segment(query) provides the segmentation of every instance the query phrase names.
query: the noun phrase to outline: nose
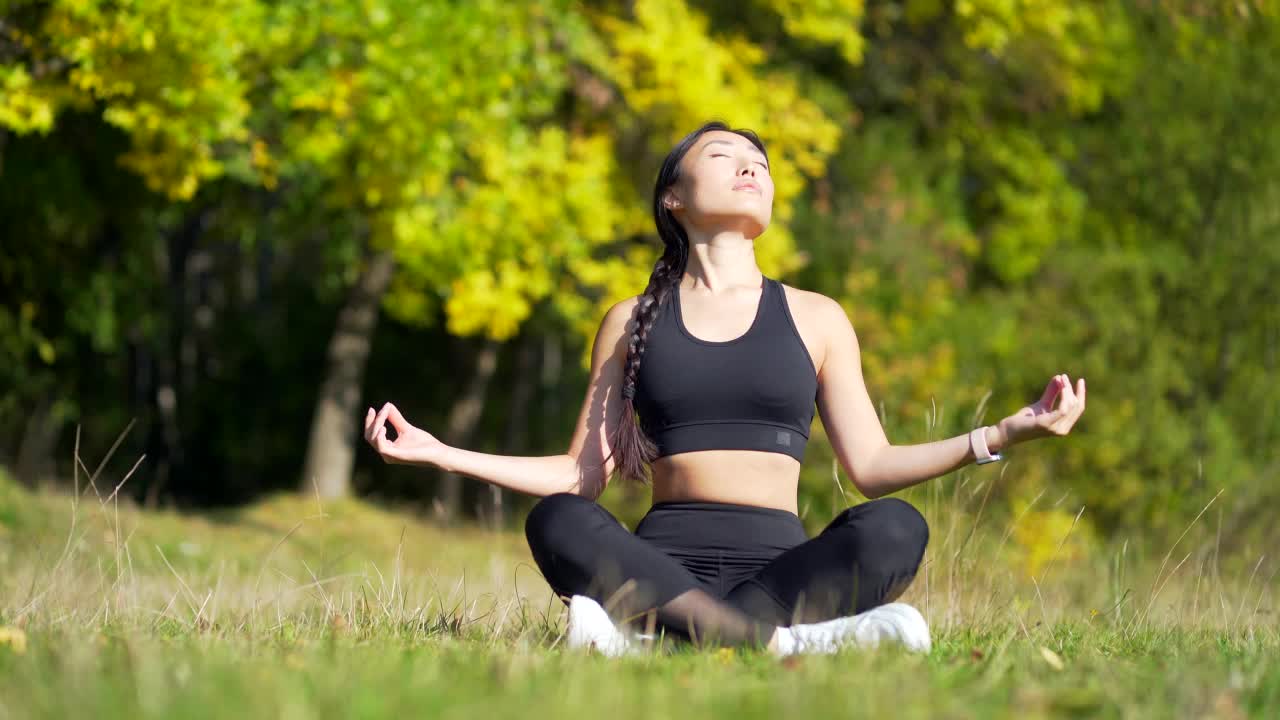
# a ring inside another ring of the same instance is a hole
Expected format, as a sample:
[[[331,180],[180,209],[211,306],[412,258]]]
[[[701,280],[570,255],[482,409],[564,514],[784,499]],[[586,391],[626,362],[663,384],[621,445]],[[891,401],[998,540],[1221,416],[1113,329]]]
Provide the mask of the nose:
[[[748,160],[744,166],[739,169],[738,173],[740,176],[747,175],[754,177],[755,173],[754,167],[749,160]]]

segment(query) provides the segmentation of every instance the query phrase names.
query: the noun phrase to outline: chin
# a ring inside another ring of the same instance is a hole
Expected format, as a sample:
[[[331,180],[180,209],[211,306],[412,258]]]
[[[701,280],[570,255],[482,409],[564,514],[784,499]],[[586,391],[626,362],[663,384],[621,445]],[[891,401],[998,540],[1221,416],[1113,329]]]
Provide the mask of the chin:
[[[763,234],[767,229],[770,223],[768,218],[748,217],[743,217],[738,225],[742,231],[744,236],[753,239]]]
[[[769,226],[771,218],[767,217],[748,216],[742,218],[742,229],[744,236],[753,239],[763,234]]]
[[[719,208],[715,211],[704,213],[700,219],[699,225],[708,228],[718,228],[740,230],[746,238],[754,238],[764,233],[771,221],[771,213],[762,214],[758,212],[759,208],[745,208],[740,206]]]

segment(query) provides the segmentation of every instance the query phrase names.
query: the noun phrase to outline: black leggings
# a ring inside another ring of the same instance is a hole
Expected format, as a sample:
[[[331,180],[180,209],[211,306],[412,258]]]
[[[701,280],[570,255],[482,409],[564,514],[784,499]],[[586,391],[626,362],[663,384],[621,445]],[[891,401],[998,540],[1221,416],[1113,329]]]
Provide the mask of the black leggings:
[[[663,630],[695,641],[734,645],[764,645],[777,626],[820,621],[855,614],[897,598],[914,579],[930,535],[926,521],[912,505],[898,498],[877,499],[845,509],[814,538],[808,539],[798,517],[788,511],[735,504],[703,502],[663,502],[654,504],[632,534],[602,506],[577,494],[559,493],[542,498],[527,515],[526,532],[533,557],[552,589],[564,600],[573,595],[587,595],[638,626],[652,617]]]

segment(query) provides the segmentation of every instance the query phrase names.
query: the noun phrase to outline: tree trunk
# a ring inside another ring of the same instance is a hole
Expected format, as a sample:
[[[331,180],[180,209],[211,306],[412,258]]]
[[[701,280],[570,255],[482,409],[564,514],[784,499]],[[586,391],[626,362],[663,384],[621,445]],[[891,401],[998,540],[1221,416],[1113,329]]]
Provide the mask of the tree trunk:
[[[318,398],[305,459],[301,490],[305,493],[317,492],[321,498],[339,498],[349,494],[355,454],[355,438],[358,427],[361,384],[379,312],[379,304],[390,282],[395,266],[390,252],[381,252],[371,258],[353,288],[340,314],[328,348],[326,373]]]
[[[55,480],[55,464],[53,455],[60,431],[60,424],[56,421],[53,411],[53,404],[50,398],[44,397],[28,416],[20,443],[15,470],[17,479],[31,487],[41,487]]]
[[[488,387],[496,369],[499,343],[486,338],[475,359],[475,369],[467,388],[454,404],[446,423],[445,442],[453,446],[465,446],[479,421]],[[434,503],[437,514],[446,522],[457,519],[462,506],[462,476],[447,473],[441,478],[438,496]]]
[[[166,238],[164,260],[166,276],[168,327],[164,345],[156,352],[154,382],[151,399],[159,425],[150,436],[157,447],[151,447],[147,456],[157,458],[148,492],[158,493],[167,484],[170,477],[181,476],[186,457],[180,411],[185,407],[189,385],[182,382],[184,349],[188,347],[188,284],[190,279],[189,262],[213,219],[213,211],[208,207],[201,207],[189,213],[178,228]]]
[[[560,393],[562,369],[562,347],[559,339],[553,331],[544,336],[541,366],[541,384],[542,412],[541,433],[535,441],[539,446],[543,447],[556,438],[558,425],[560,418]]]

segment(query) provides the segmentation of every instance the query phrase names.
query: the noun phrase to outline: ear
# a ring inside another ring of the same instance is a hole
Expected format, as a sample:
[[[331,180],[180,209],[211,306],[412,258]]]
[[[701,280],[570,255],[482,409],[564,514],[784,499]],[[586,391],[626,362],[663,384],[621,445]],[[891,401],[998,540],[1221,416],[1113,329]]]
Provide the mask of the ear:
[[[669,210],[673,211],[681,208],[683,204],[679,197],[675,193],[674,191],[669,189],[666,192],[663,199],[664,206]]]

